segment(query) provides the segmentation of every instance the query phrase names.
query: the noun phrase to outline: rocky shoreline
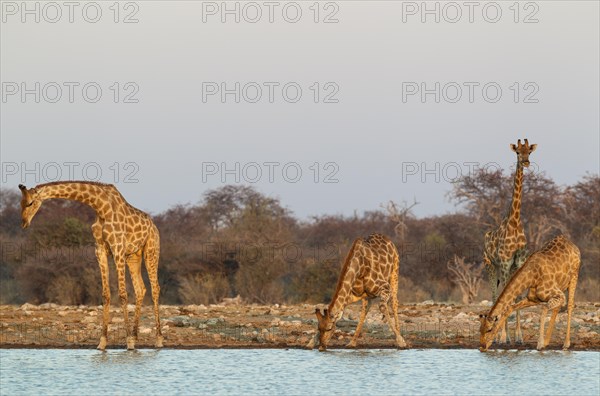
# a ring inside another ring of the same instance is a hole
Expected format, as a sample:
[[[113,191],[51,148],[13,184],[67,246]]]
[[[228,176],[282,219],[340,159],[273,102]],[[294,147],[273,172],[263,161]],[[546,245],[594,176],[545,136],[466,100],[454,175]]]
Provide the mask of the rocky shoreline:
[[[187,305],[177,306],[163,305],[160,309],[165,348],[191,349],[198,348],[305,348],[316,333],[315,305],[306,304],[288,305],[268,305],[242,304],[234,299],[218,305]],[[0,348],[95,348],[100,337],[102,306],[60,306],[55,304],[25,305],[0,305]],[[490,309],[487,301],[472,305],[457,305],[426,301],[418,304],[401,305],[399,311],[402,333],[411,348],[479,348],[479,314]],[[600,303],[577,303],[573,317],[571,333],[571,350],[600,350]],[[358,342],[358,348],[394,348],[393,336],[375,307],[367,317],[363,334]],[[491,349],[536,349],[540,308],[529,308],[522,313],[525,344],[493,345]],[[351,340],[361,305],[352,305],[347,309],[343,319],[339,321],[335,334],[330,343],[330,348],[343,348]],[[121,309],[112,306],[108,348],[125,348],[125,331]],[[152,348],[154,344],[154,321],[152,307],[145,305],[142,311],[138,348]],[[566,326],[566,312],[560,312],[549,349],[558,349],[562,347]],[[134,306],[130,305],[128,310],[132,313]]]

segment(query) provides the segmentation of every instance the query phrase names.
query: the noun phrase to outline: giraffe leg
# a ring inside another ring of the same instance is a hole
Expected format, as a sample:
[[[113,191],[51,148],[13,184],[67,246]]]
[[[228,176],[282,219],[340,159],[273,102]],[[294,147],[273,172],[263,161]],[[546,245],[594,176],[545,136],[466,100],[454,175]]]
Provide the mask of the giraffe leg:
[[[401,328],[398,313],[398,308],[399,304],[398,299],[398,276],[396,275],[392,277],[391,288],[392,311],[394,315],[395,326],[401,335]],[[404,343],[404,347],[408,347],[404,339],[402,337],[402,342]]]
[[[124,319],[124,323],[126,334],[127,349],[131,350],[135,349],[135,341],[132,336],[128,318],[128,298],[127,294],[125,277],[126,265],[126,261],[123,251],[113,251],[114,260],[117,268],[118,288],[118,292]]]
[[[542,304],[542,311],[540,315],[540,324],[539,329],[540,333],[537,346],[535,349],[540,350],[544,348],[544,330],[545,320],[547,315],[548,307],[545,303],[543,306]]]
[[[568,291],[568,305],[567,309],[568,313],[567,322],[567,329],[565,339],[562,350],[568,350],[570,346],[570,327],[571,323],[572,313],[575,303],[574,299],[576,287],[578,279],[578,274],[579,273],[575,272],[569,284]]]
[[[97,349],[102,350],[106,349],[108,334],[108,327],[110,312],[110,298],[111,300],[109,282],[109,269],[106,249],[105,248],[103,242],[99,242],[96,246],[95,252],[100,268],[102,283],[102,293],[103,299],[102,303],[103,307],[103,314],[102,331],[100,340]]]
[[[398,304],[397,289],[397,284],[396,289],[392,295],[392,310],[394,317],[395,326],[397,330],[397,337],[396,341],[398,346],[401,348],[409,348],[409,346],[401,334],[401,328],[399,319],[398,314],[398,308],[399,302]]]
[[[521,326],[520,317],[520,310],[516,310],[516,319],[515,338],[515,343],[519,344],[523,344],[523,338]]]
[[[540,325],[540,337],[537,348],[539,350],[545,348],[548,344],[550,340],[555,322],[556,316],[561,307],[565,305],[566,301],[565,295],[560,289],[556,288],[557,289],[553,290],[550,298],[546,304],[544,304],[542,314]],[[548,328],[547,333],[544,339],[544,327],[545,317],[547,313],[548,309],[553,310],[552,316]]]
[[[503,323],[501,330],[499,342],[503,344],[506,344],[511,342],[509,333],[508,332],[508,316],[507,316]]]
[[[160,288],[158,280],[158,265],[160,249],[158,237],[158,233],[156,231],[156,239],[149,238],[148,242],[144,248],[144,258],[147,271],[151,286],[152,295],[155,319],[156,333],[156,340],[155,345],[158,349],[163,347],[163,338],[161,328],[159,313],[159,302]]]
[[[139,323],[141,311],[141,308],[146,291],[142,277],[141,270],[142,253],[141,250],[127,257],[127,263],[132,280],[136,301],[136,306],[133,327],[133,337],[137,343],[138,337]]]
[[[406,343],[399,331],[394,322],[394,317],[390,313],[389,307],[390,293],[389,286],[382,288],[380,295],[381,300],[380,306],[380,310],[383,314],[387,321],[390,328],[395,335],[396,339],[396,343],[399,348],[406,348]]]
[[[511,277],[511,270],[512,262],[501,262],[500,267],[501,283],[505,288]],[[507,314],[506,320],[504,321],[501,333],[500,340],[501,343],[511,343],[510,334],[508,330],[508,321],[510,314]]]
[[[552,334],[555,323],[556,318],[558,313],[560,309],[560,307],[553,309],[550,321],[548,327],[544,343],[544,348],[548,346],[551,339]]]
[[[514,265],[513,270],[511,276],[523,265],[526,260],[528,256],[528,251],[526,246],[522,248],[518,249],[515,255]],[[521,326],[520,315],[520,310],[516,310],[516,318],[515,339],[515,343],[523,344],[523,338]]]
[[[355,333],[351,341],[346,345],[353,348],[356,347],[357,341],[359,337],[366,317],[371,305],[372,300],[365,297],[362,300],[362,306],[359,321],[355,331]]]

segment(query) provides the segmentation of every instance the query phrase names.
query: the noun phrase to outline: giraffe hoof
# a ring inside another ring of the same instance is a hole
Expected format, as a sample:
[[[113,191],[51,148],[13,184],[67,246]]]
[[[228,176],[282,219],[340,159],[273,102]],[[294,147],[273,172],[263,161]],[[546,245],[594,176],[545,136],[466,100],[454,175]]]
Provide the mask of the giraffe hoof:
[[[350,341],[346,346],[346,347],[351,348],[356,348],[356,342],[354,341]]]
[[[102,336],[100,339],[100,341],[97,347],[98,350],[100,350],[104,351],[106,348],[107,343],[106,338],[107,337]]]
[[[538,343],[536,347],[537,350],[539,351],[544,349],[544,347],[543,343]]]
[[[155,343],[155,347],[158,348],[162,348],[163,346],[163,336],[158,336]]]
[[[127,349],[130,350],[134,350],[135,348],[135,338],[133,337],[127,337]]]

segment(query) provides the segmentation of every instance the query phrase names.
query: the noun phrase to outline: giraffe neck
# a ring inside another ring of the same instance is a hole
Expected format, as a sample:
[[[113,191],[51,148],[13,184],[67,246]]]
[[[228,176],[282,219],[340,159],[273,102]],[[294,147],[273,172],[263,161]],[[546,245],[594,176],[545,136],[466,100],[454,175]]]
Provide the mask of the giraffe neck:
[[[336,317],[338,313],[342,312],[348,303],[348,298],[350,295],[350,289],[352,288],[348,285],[343,286],[334,297],[328,308],[331,315]]]
[[[509,210],[509,219],[515,219],[516,221],[520,221],[521,195],[522,197],[523,172],[523,167],[519,161],[517,163],[517,167],[514,179],[514,185],[511,206]]]
[[[358,270],[352,266],[357,260],[352,260],[355,254],[359,240],[357,238],[354,242],[346,258],[336,289],[334,296],[328,308],[331,315],[335,317],[339,313],[344,310],[345,306],[348,304],[348,300],[350,295],[353,281]]]
[[[526,289],[532,286],[533,280],[532,275],[527,267],[523,266],[515,273],[503,290],[490,311],[489,316],[493,317],[496,316],[501,317],[505,311],[506,312],[510,305],[512,305],[517,297]]]
[[[39,185],[35,187],[39,193],[42,201],[49,199],[64,199],[77,201],[86,204],[95,210],[99,217],[104,218],[107,213],[111,208],[107,198],[106,188],[113,186],[82,182],[61,182],[59,183],[52,183]]]

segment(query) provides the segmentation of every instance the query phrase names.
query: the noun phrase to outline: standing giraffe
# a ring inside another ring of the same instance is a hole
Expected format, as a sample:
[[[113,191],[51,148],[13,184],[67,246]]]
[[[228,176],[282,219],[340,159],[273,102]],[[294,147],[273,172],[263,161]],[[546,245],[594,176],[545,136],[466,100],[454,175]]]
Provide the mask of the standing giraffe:
[[[318,338],[320,351],[324,351],[335,329],[335,325],[342,316],[346,305],[362,300],[362,307],[359,321],[354,335],[348,346],[355,347],[372,300],[377,297],[381,298],[380,309],[395,335],[397,346],[404,349],[407,345],[400,333],[398,314],[398,280],[399,258],[397,250],[391,240],[382,234],[373,234],[365,239],[359,238],[355,240],[346,258],[337,286],[334,296],[328,308],[322,314],[318,308],[315,311],[318,321]],[[389,308],[390,299],[392,304],[393,318]]]
[[[22,195],[21,205],[22,209],[22,227],[27,228],[45,199],[58,198],[79,201],[92,207],[96,213],[96,219],[92,226],[92,230],[96,245],[95,252],[101,270],[103,297],[103,327],[98,349],[102,350],[106,348],[109,317],[110,299],[108,254],[113,255],[118,275],[118,291],[123,312],[127,338],[127,349],[134,349],[137,340],[141,306],[146,291],[141,274],[141,264],[143,255],[151,286],[156,326],[156,347],[162,347],[163,338],[161,332],[158,303],[160,288],[158,282],[159,232],[149,215],[131,206],[113,185],[92,182],[68,181],[47,183],[28,189],[23,185],[19,185]],[[136,305],[133,329],[133,334],[129,326],[127,304],[128,303],[125,279],[125,265],[129,267],[136,298]]]
[[[517,161],[511,205],[507,215],[496,230],[490,231],[485,234],[484,251],[484,261],[492,291],[492,299],[496,301],[499,286],[504,286],[516,270],[521,267],[527,257],[527,243],[520,215],[523,178],[523,168],[529,166],[529,155],[537,148],[536,144],[529,145],[527,138],[523,145],[519,139],[516,145],[511,143],[510,147],[517,155]],[[520,315],[517,309],[516,319],[515,342],[522,342],[522,334],[520,326]],[[505,344],[508,334],[506,322],[499,340]]]
[[[562,349],[568,349],[570,345],[570,326],[580,265],[580,250],[564,236],[560,235],[549,242],[540,250],[531,255],[517,272],[513,276],[488,314],[480,316],[481,323],[480,330],[480,350],[485,351],[490,347],[496,334],[503,325],[512,311],[539,304],[543,305],[540,320],[540,333],[537,345],[538,350],[543,349],[549,344],[557,315],[560,309],[567,302],[564,291],[568,288],[568,312],[566,337]],[[553,311],[545,338],[544,337],[544,325],[548,309]],[[513,305],[515,300],[525,289],[529,289],[526,298]]]

